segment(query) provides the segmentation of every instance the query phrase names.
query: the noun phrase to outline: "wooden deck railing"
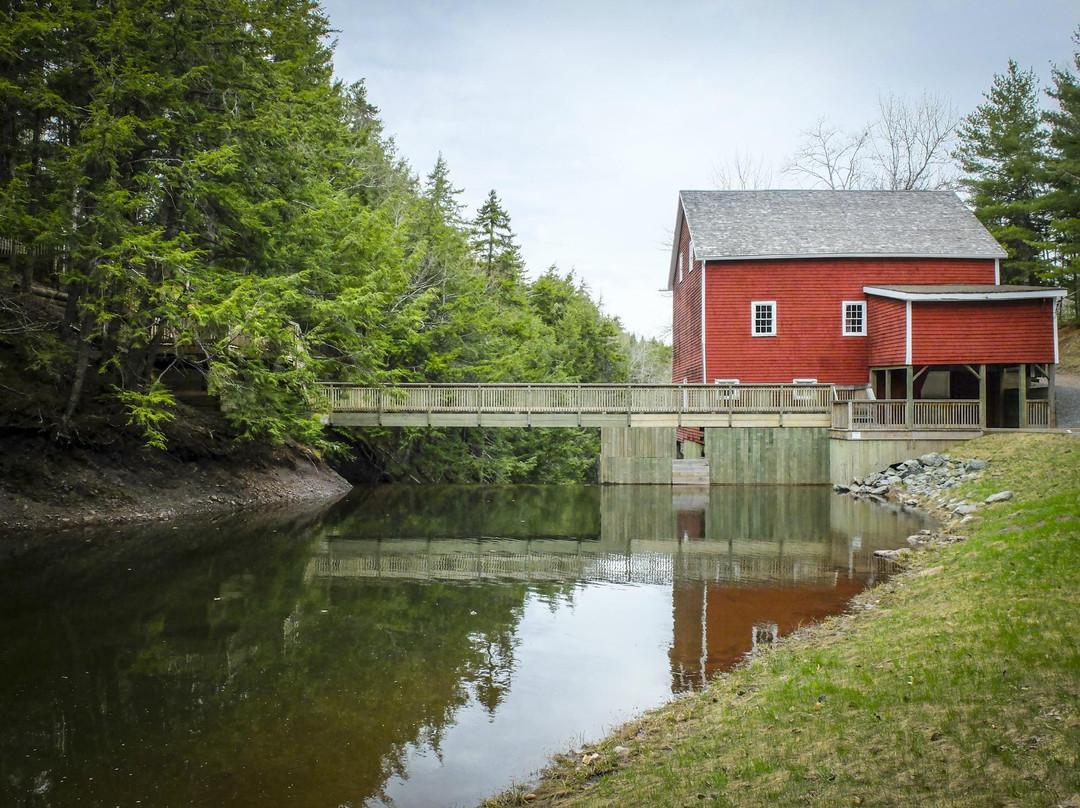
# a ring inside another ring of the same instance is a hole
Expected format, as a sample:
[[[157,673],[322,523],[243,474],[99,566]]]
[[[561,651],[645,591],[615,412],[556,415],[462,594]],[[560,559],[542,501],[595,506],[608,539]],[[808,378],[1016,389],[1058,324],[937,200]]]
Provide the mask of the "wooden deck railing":
[[[979,430],[981,422],[980,402],[971,400],[933,401],[915,401],[910,403],[904,400],[840,401],[833,406],[833,429],[856,431],[869,430]]]
[[[1049,400],[1027,400],[1027,426],[1035,428],[1049,428],[1051,424]]]
[[[828,413],[834,399],[833,386],[826,384],[802,385],[618,385],[554,384],[488,384],[466,385],[410,384],[379,387],[365,387],[328,383],[322,385],[327,409],[332,412],[434,413],[613,413],[620,414],[707,413]]]

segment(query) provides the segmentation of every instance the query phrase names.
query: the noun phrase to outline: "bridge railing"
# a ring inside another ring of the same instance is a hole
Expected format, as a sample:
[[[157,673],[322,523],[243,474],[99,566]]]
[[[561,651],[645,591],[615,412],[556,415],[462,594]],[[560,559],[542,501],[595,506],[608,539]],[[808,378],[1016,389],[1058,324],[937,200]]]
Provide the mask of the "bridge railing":
[[[630,414],[746,412],[751,413],[828,413],[835,397],[833,386],[828,384],[794,385],[741,384],[736,385],[488,384],[466,385],[416,384],[370,387],[326,383],[321,385],[327,409],[333,412],[456,413],[626,413]]]
[[[915,429],[922,430],[976,430],[980,428],[981,420],[980,402],[975,400],[917,401],[910,402],[895,400],[852,400],[835,403],[833,407],[833,429],[862,431]]]

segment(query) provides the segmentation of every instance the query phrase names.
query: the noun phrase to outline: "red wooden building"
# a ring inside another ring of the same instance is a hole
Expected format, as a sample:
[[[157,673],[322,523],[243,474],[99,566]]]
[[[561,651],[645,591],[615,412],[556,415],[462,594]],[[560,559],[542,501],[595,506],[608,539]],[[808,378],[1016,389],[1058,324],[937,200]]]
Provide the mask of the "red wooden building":
[[[1053,424],[1053,375],[1057,349],[1055,304],[1065,290],[1000,285],[999,261],[1007,254],[953,192],[801,191],[682,191],[680,195],[667,287],[673,292],[673,381],[693,383],[790,383],[804,379],[836,384],[844,396],[897,400],[980,400],[980,426],[1001,427]]]

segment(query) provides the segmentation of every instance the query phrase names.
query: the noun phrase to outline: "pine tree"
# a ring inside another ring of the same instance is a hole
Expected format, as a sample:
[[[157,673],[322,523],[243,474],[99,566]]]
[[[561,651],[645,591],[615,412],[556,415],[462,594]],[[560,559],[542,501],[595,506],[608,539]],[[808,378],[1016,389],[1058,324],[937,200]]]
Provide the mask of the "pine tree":
[[[1005,74],[995,74],[991,90],[984,94],[985,101],[961,123],[958,133],[959,144],[954,154],[965,175],[960,180],[977,217],[1009,253],[1001,266],[1002,283],[1033,283],[1045,278],[1050,266],[1043,256],[1043,246],[1047,236],[1047,220],[1040,208],[1041,198],[1045,190],[1041,182],[1047,135],[1040,119],[1037,100],[1038,86],[1034,71],[1021,71],[1012,59]]]
[[[462,193],[462,189],[453,187],[449,177],[449,167],[440,151],[435,165],[427,177],[425,185],[425,194],[437,210],[441,211],[447,224],[455,225],[461,222],[460,217],[462,206],[456,199]]]
[[[1059,258],[1052,276],[1055,281],[1072,286],[1073,308],[1074,315],[1080,316],[1080,80],[1067,68],[1055,67],[1052,74],[1054,87],[1047,92],[1058,103],[1058,110],[1047,113],[1045,117],[1050,126],[1050,156],[1047,162],[1047,181],[1051,189],[1045,200],[1045,209],[1051,218],[1050,225],[1051,243]],[[1073,56],[1074,67],[1080,72],[1080,49]],[[1072,39],[1080,47],[1080,28]]]
[[[490,279],[505,282],[513,282],[519,280],[524,266],[511,228],[509,215],[502,207],[495,190],[492,188],[486,201],[480,208],[472,223],[473,231],[471,242],[474,254],[481,269]]]

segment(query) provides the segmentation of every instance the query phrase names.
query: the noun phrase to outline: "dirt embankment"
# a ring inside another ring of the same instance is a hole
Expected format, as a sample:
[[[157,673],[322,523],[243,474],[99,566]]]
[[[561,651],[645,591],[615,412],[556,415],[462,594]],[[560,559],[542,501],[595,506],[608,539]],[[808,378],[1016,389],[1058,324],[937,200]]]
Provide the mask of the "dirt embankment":
[[[294,446],[270,447],[252,442],[235,442],[225,421],[216,413],[192,410],[170,428],[168,452],[149,448],[123,429],[106,429],[65,442],[32,430],[0,428],[0,532],[34,529],[48,530],[92,524],[124,523],[165,519],[274,503],[331,498],[352,487],[316,455]]]

